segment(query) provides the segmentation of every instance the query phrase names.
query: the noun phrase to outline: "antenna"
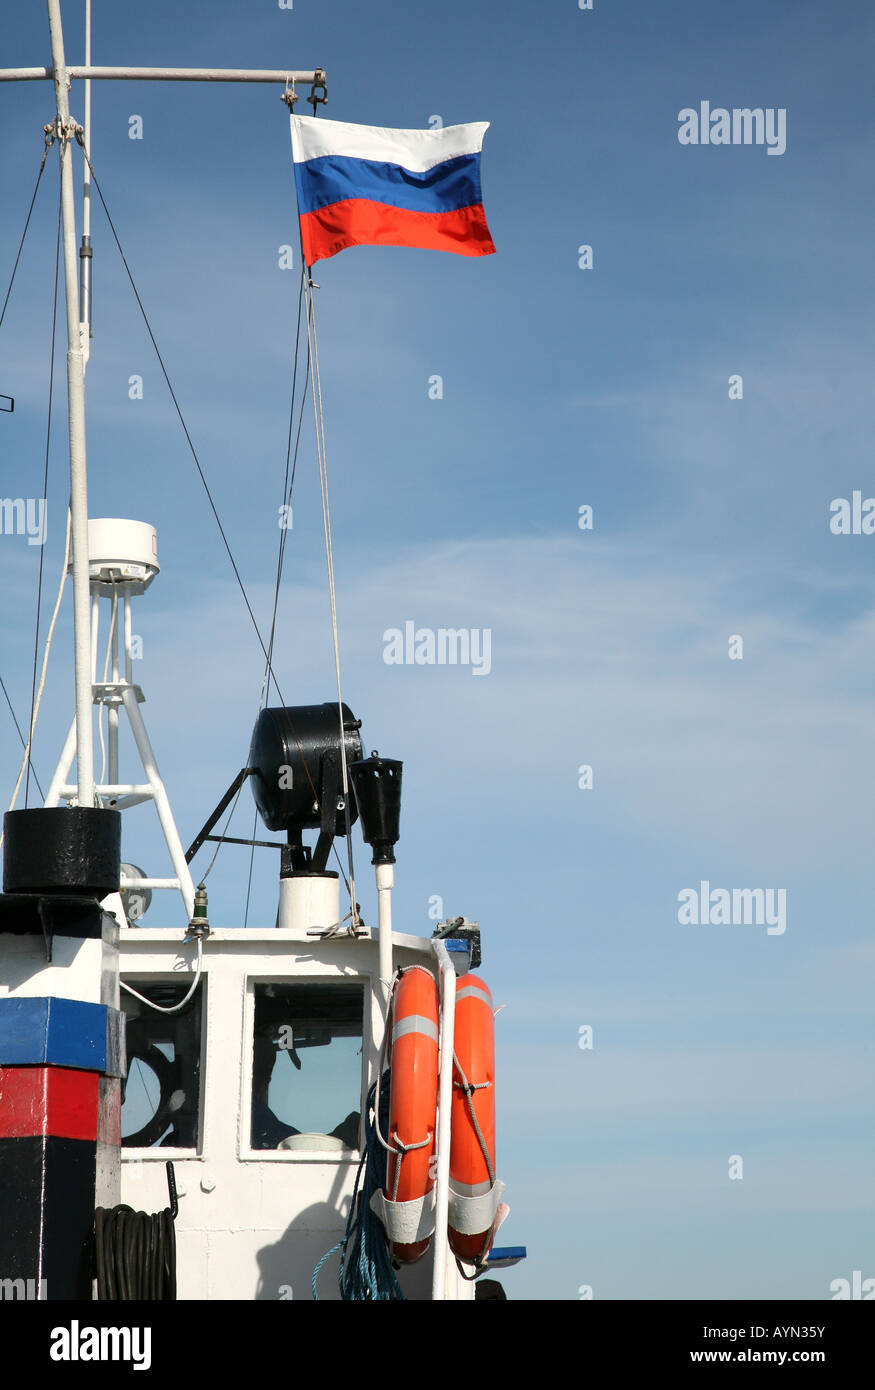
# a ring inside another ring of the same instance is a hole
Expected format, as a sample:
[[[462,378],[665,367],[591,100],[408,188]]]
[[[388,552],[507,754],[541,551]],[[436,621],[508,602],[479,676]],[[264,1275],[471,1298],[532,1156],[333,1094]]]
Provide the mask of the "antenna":
[[[149,800],[154,803],[176,876],[162,879],[146,878],[134,872],[122,874],[121,890],[177,889],[181,894],[189,921],[194,913],[194,887],[166,792],[139,707],[146,697],[133,678],[134,645],[131,610],[132,597],[143,594],[159,572],[156,531],[150,524],[116,518],[88,520],[91,609],[91,688],[93,703],[107,708],[107,777],[96,784],[94,791],[106,808],[120,811]],[[77,747],[77,726],[74,718],[45,799],[45,807],[57,807],[60,801],[76,798],[77,786],[66,782]],[[146,778],[145,782],[119,782],[119,714],[126,714]],[[109,600],[111,612],[105,671],[98,673],[97,664],[100,599]]]

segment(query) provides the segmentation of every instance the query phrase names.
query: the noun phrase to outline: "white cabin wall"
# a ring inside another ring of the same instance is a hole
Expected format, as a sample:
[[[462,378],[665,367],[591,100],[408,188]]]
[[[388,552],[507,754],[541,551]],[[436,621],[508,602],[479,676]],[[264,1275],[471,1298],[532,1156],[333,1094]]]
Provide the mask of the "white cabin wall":
[[[374,1030],[378,1032],[377,943],[374,939],[315,941],[284,932],[222,929],[210,935],[204,946],[207,1009],[207,1052],[202,1073],[202,1153],[170,1149],[123,1150],[122,1200],[137,1209],[157,1210],[169,1205],[164,1162],[173,1159],[180,1198],[177,1224],[177,1278],[179,1299],[311,1300],[311,1275],[320,1258],[342,1238],[359,1158],[316,1157],[270,1150],[248,1158],[251,1049],[251,995],[247,984],[254,979],[364,978],[366,1011],[370,1005]],[[175,932],[134,928],[122,930],[122,972],[133,981],[159,975],[182,981],[190,970],[192,952]],[[406,1296],[422,1301],[431,1297],[432,1261],[428,1253],[420,1263],[400,1272]],[[338,1254],[334,1254],[319,1273],[319,1298],[337,1299]],[[448,1277],[449,1297],[473,1299],[473,1285],[460,1280],[453,1269]],[[424,963],[421,948],[397,948],[396,964]],[[368,1078],[374,1075],[373,1050],[368,1047],[367,1014],[363,1054]]]
[[[52,940],[52,961],[47,963],[44,937],[33,934],[9,934],[4,937],[3,956],[3,978],[0,982],[0,996],[67,998],[119,1008],[118,980],[119,930],[112,918],[104,914],[103,938],[84,939],[57,935]]]

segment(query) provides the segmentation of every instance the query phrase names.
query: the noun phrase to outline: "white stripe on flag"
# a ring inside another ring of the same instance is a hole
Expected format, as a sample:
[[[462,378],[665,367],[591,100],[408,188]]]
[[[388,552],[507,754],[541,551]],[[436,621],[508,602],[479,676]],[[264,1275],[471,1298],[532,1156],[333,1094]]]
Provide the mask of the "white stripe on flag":
[[[424,172],[442,162],[461,156],[479,153],[489,122],[477,122],[457,125],[434,130],[414,130],[373,127],[309,117],[292,116],[293,159],[297,163],[332,155],[401,165],[413,172]]]

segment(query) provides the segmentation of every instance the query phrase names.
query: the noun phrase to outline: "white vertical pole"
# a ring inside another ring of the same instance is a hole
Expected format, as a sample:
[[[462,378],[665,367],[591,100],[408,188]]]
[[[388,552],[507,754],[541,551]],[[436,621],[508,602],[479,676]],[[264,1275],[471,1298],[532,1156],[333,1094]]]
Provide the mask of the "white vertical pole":
[[[88,359],[90,348],[89,342],[91,327],[91,284],[90,192],[91,178],[87,159],[83,165],[83,232],[80,250],[80,294],[81,340],[85,364]],[[91,79],[86,79],[84,85],[84,125],[83,138],[85,151],[89,158],[91,153]],[[85,0],[85,65],[91,66],[91,0]]]
[[[60,801],[61,789],[65,786],[76,750],[77,732],[77,722],[75,716],[69,728],[60,758],[47,792],[44,803],[45,807],[56,807]],[[91,676],[92,681],[96,679],[97,656],[99,635],[99,600],[96,590],[91,596],[91,640],[90,644]]]
[[[70,725],[62,752],[51,782],[47,791],[44,804],[47,807],[55,807],[59,804],[61,789],[66,783],[75,753],[76,745],[76,722],[75,717]]]
[[[107,718],[108,729],[107,733],[108,747],[108,780],[110,784],[119,783],[119,708],[117,703],[111,702],[108,707]],[[116,684],[119,679],[119,661],[118,656],[120,623],[119,618],[118,591],[115,585],[113,589],[110,632],[110,642],[112,657],[110,679]]]
[[[392,990],[393,969],[391,895],[394,884],[394,866],[390,864],[377,864],[376,869],[376,883],[378,895],[378,966],[375,988],[378,1005],[378,1014],[374,1021],[372,1044],[374,1076],[378,1070]]]
[[[90,658],[88,518],[83,354],[81,349],[72,157],[68,139],[59,139],[68,345],[67,367],[73,568],[74,636],[77,754],[77,788],[79,804],[86,807],[94,804],[92,689]],[[58,117],[65,127],[69,119],[68,78],[65,60],[59,0],[47,0]]]
[[[133,684],[132,652],[132,627],[131,594],[129,584],[123,584],[124,620],[125,681],[128,685]]]
[[[456,974],[443,940],[437,939],[432,942],[440,968],[441,1019],[437,1140],[437,1165],[432,1300],[442,1302],[446,1297],[448,1246],[448,1208],[449,1186],[454,1023],[456,996]]]
[[[84,130],[83,135],[85,151],[90,159],[91,151],[91,78],[84,81]],[[83,236],[87,238],[90,234],[90,168],[85,161],[83,175]],[[86,0],[85,21],[85,66],[91,66],[91,0]]]
[[[391,897],[394,884],[394,866],[390,864],[377,864],[376,869],[376,883],[378,895],[379,963],[382,1011],[384,1020],[387,1014],[393,973]]]
[[[91,675],[92,683],[97,681],[97,668],[99,637],[99,627],[100,605],[98,592],[96,587],[91,596]]]
[[[123,700],[137,747],[148,781],[152,788],[155,806],[177,877],[189,920],[194,912],[194,887],[190,872],[174,821],[166,792],[137,702],[136,692],[130,685],[123,688]]]

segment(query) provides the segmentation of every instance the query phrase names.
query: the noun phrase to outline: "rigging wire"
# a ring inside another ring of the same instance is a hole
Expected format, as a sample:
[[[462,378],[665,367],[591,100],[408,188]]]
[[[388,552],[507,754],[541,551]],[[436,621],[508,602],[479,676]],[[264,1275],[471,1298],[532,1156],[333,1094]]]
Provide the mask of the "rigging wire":
[[[243,925],[245,929],[248,925],[248,914],[250,905],[252,881],[254,866],[254,854],[255,846],[253,842],[250,848],[250,856],[248,872],[246,896],[244,908],[244,920]],[[254,842],[257,829],[257,821],[258,813],[257,808],[253,812],[253,819],[251,839]]]
[[[82,143],[81,134],[76,135],[81,146],[117,248],[121,258],[157,358],[174,406],[216,522],[260,646],[266,658],[267,651],[244,585],[208,484],[155,337],[109,211],[90,159]]]
[[[284,490],[284,505],[289,505],[296,470],[304,403],[312,368],[312,391],[329,586],[340,730],[342,781],[346,815],[349,881],[340,867],[351,901],[351,931],[361,924],[356,899],[350,817],[350,799],[343,717],[333,553],[328,495],[323,409],[313,293],[314,283],[305,264],[302,247],[303,270],[298,305],[298,322]],[[263,686],[261,705],[269,694],[271,678],[281,703],[286,706],[272,663],[278,601],[286,539],[284,526],[280,542],[269,646],[265,644],[199,459],[92,164],[80,130],[77,137],[155,352],[172,400],[266,662],[266,682]],[[25,758],[12,799],[13,806],[26,768],[25,805],[29,795],[30,751],[52,635],[66,575],[66,558],[69,552],[70,517],[68,512],[65,564],[59,594],[48,637],[39,692],[35,691],[43,567],[41,552],[32,683],[30,736],[25,746]],[[301,400],[294,464],[289,480],[289,461],[293,423],[295,384],[297,376],[301,301],[305,282],[307,289],[307,375]],[[44,152],[0,316],[1,327],[7,309],[53,136],[47,129]],[[46,497],[53,393],[60,238],[60,208],[59,204],[53,311],[53,322],[44,493]],[[18,723],[4,686],[4,693],[18,729]],[[304,765],[317,801],[316,791],[304,758]],[[252,867],[247,892],[247,914]]]
[[[258,624],[205,475],[145,309],[122,246],[80,131],[75,135],[82,151],[137,303],[194,462],[206,494],[260,647],[264,655],[281,703],[286,706],[272,663]],[[292,735],[297,744],[316,804],[319,805],[319,798],[300,742],[292,729]],[[342,877],[352,900],[353,894],[335,847],[332,847]],[[353,907],[354,926],[358,908]]]
[[[331,532],[324,425],[324,417],[313,289],[317,288],[306,260],[300,216],[298,220],[299,242],[307,299],[308,366],[312,366],[313,381],[311,394],[313,399],[317,450],[332,624],[333,645],[337,690],[343,797],[345,810],[349,877],[348,889],[350,898],[350,932],[354,933],[361,924],[355,886],[350,799],[343,711],[332,540]],[[294,101],[288,103],[290,134],[294,161]],[[313,103],[314,117],[316,113],[316,99]]]
[[[301,329],[301,313],[303,298],[304,278],[303,271],[299,287],[296,320],[296,339],[294,357],[286,459],[283,492],[283,506],[290,506],[296,474],[304,409],[310,377],[310,359],[308,351],[305,377],[302,391],[294,453],[290,477],[290,463],[292,451],[292,439]],[[267,694],[269,699],[269,684],[273,669],[271,665],[274,645],[278,605],[288,528],[284,526],[281,531],[278,555],[274,600],[265,674],[268,683]]]
[[[54,630],[61,604],[70,556],[71,528],[71,513],[68,505],[64,561],[62,567],[60,584],[52,617],[46,639],[42,668],[29,735],[25,748],[24,757],[9,808],[10,812],[14,809],[21,783],[29,760],[32,741],[44,687],[49,656]],[[0,831],[0,848],[5,835]]]
[[[318,353],[314,291],[316,286],[305,256],[300,216],[298,220],[299,243],[304,277],[307,290],[307,321],[308,363],[312,368],[313,381],[311,394],[313,399],[317,450],[332,623],[333,646],[337,689],[343,799],[345,809],[349,878],[348,888],[350,899],[350,932],[354,933],[361,924],[355,886],[350,798],[343,712],[332,538],[331,532],[324,425],[324,416]],[[290,135],[294,162],[294,100],[288,102]],[[314,117],[316,113],[316,100],[312,94]]]
[[[40,184],[47,160],[49,151],[55,137],[46,133],[45,147],[16,255],[9,283],[0,313],[0,326],[2,326],[6,313],[31,220]],[[0,683],[23,747],[27,751],[29,746],[23,736],[20,726],[4,683],[0,677]],[[43,792],[34,768],[34,778],[42,796]],[[2,845],[2,835],[0,835],[0,845]]]
[[[48,498],[48,476],[51,436],[56,338],[61,234],[61,190],[59,182],[58,214],[57,223],[52,322],[47,419],[43,487],[42,497],[46,507]],[[45,534],[40,549],[31,690],[31,735],[35,724],[34,708],[35,704],[41,608],[45,549]],[[25,783],[24,803],[26,808],[29,800],[30,763],[28,759]]]
[[[145,1079],[145,1070],[142,1060],[138,1057],[134,1057],[133,1060],[137,1067],[137,1073],[140,1077],[141,1085],[151,1112],[155,1113],[160,1102],[160,1081],[159,1086],[158,1095],[154,1100],[150,1094]],[[127,1080],[129,1085],[132,1073],[129,1068],[129,1072]]]
[[[21,238],[16,256],[10,281],[0,314],[0,327],[3,323],[28,230],[40,183],[46,163],[50,147],[55,137],[46,134],[46,147],[43,155]]]
[[[314,282],[309,272],[306,277],[307,289],[307,311],[308,357],[312,363],[313,387],[311,393],[313,400],[319,473],[332,626],[333,646],[338,702],[342,783],[345,812],[351,910],[351,932],[360,926],[358,904],[356,900],[350,806],[350,798],[343,711],[334,567],[324,429],[324,418],[315,313]]]
[[[157,343],[114,224],[80,132],[75,136],[81,147],[113,237],[133,291],[196,467],[208,499],[258,641],[264,655],[279,698],[285,708],[285,703],[270,656],[263,639],[212,495]],[[317,806],[319,798],[300,743],[292,729]],[[340,871],[348,891],[350,887],[336,851],[333,847]]]
[[[298,424],[294,447],[294,458],[292,462],[292,444],[301,332],[301,316],[304,284],[303,271],[299,285],[296,318],[296,336],[294,353],[287,447],[283,488],[283,505],[290,508],[296,474],[304,410],[310,377],[310,359],[308,354],[298,417]],[[259,716],[269,696],[278,607],[288,529],[285,525],[281,530],[278,552],[274,598],[267,657],[258,709]],[[244,913],[244,928],[248,925],[255,846],[251,845]],[[256,808],[253,813],[253,825],[251,839],[255,839],[258,812]]]
[[[240,783],[226,820],[211,860],[205,871],[200,876],[201,884],[205,882],[215,863],[219,853],[223,846],[224,838],[227,834],[241,794],[245,780]],[[253,829],[253,839],[255,833]]]
[[[22,746],[25,750],[27,746],[5,684],[0,675],[0,688],[5,698],[15,725]],[[34,779],[41,796],[46,796],[37,775],[35,767],[33,770]]]

